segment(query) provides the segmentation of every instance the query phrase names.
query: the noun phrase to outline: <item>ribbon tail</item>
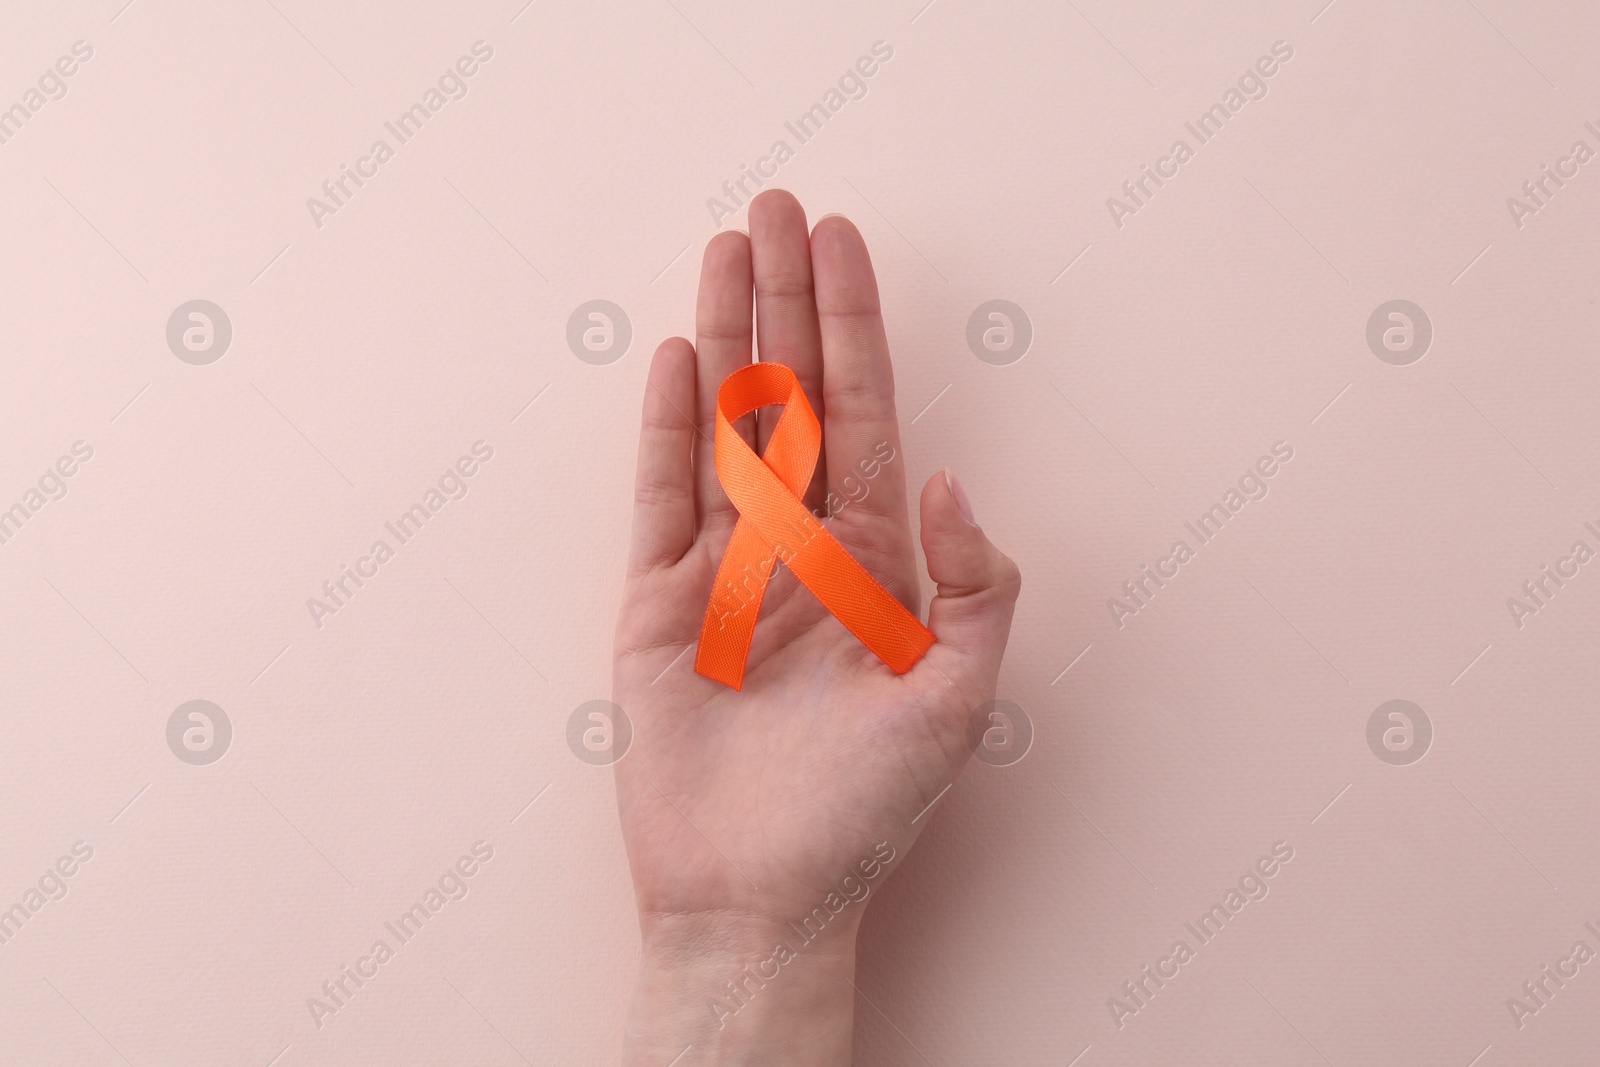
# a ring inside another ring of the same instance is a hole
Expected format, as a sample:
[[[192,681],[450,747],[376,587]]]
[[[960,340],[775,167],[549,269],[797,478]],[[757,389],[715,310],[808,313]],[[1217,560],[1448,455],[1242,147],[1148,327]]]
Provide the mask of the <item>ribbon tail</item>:
[[[740,691],[748,653],[775,552],[747,519],[740,518],[719,565],[701,627],[694,668],[698,674]]]
[[[790,569],[852,634],[898,675],[908,672],[935,642],[937,637],[871,576],[827,530],[819,529],[814,536],[796,551],[789,562]]]

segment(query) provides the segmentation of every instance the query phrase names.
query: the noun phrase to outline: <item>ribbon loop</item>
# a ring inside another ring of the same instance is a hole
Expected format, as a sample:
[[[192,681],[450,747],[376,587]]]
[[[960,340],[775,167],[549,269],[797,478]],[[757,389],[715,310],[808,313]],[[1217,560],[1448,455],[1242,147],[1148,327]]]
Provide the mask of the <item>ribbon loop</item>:
[[[781,560],[836,618],[897,674],[907,672],[935,641],[934,635],[868,573],[801,502],[813,474],[821,448],[821,427],[792,370],[780,363],[760,362],[738,369],[722,381],[717,398],[714,451],[718,479],[740,515],[715,578],[702,625],[695,661],[695,672],[740,690],[754,626],[768,580]],[[733,428],[733,421],[761,407],[778,403],[784,407],[763,455],[758,457]]]

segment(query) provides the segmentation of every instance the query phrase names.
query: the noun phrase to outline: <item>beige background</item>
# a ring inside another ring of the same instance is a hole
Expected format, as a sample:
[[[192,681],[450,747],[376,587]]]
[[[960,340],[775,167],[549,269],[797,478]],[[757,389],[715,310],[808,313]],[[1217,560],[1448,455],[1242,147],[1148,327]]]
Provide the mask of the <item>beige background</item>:
[[[850,213],[875,251],[895,355],[909,477],[957,468],[989,534],[1020,561],[1026,582],[999,691],[1031,716],[1038,738],[1015,767],[971,766],[867,914],[856,1057],[868,1064],[1581,1064],[1598,1057],[1600,964],[1590,963],[1519,1030],[1505,1002],[1600,924],[1596,698],[1600,563],[1590,563],[1519,629],[1505,602],[1600,523],[1595,347],[1600,161],[1590,162],[1519,229],[1505,202],[1600,124],[1594,5],[1473,0],[1409,3],[823,3],[759,9],[725,0],[423,4],[102,0],[7,6],[0,15],[0,106],[11,106],[78,40],[94,54],[0,149],[0,300],[6,331],[0,426],[0,508],[14,505],[80,439],[94,454],[1,550],[3,733],[0,908],[19,902],[78,840],[94,854],[0,949],[0,1061],[19,1064],[570,1064],[614,1061],[637,939],[609,772],[576,760],[564,740],[571,710],[607,693],[639,399],[651,347],[689,330],[699,253],[715,229],[707,203],[880,40],[895,54],[778,176],[813,213]],[[1278,840],[1295,859],[1138,1014],[1115,1027],[1107,1003]],[[1278,440],[1295,458],[1120,631],[1106,603]],[[494,859],[337,1014],[314,1026],[306,1002],[480,839]],[[479,439],[495,458],[336,615],[315,626],[305,605]],[[1119,229],[1105,204],[1279,40],[1294,52],[1255,99]],[[494,56],[337,214],[314,226],[306,203],[480,39]],[[1020,362],[991,367],[967,348],[967,316],[994,297],[1023,307],[1036,335]],[[1397,297],[1422,306],[1436,335],[1420,362],[1392,367],[1367,348],[1367,316]],[[595,367],[567,350],[567,316],[596,297],[625,308],[635,339],[621,360]],[[1425,759],[1391,767],[1367,747],[1368,716],[1396,697],[1423,707],[1435,733]],[[222,306],[235,334],[223,359],[194,367],[167,348],[167,316],[197,297]],[[193,767],[167,748],[167,718],[192,698],[222,706],[235,733],[221,761]]]

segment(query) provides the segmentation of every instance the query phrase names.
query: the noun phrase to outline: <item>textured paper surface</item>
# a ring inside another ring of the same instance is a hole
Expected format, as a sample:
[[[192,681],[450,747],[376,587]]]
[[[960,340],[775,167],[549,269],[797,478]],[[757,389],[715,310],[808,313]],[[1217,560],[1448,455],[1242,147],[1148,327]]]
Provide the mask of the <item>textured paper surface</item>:
[[[1020,763],[970,766],[867,912],[858,982],[856,1060],[872,1064],[1578,1064],[1596,1059],[1600,962],[1572,963],[1575,942],[1600,952],[1595,638],[1600,632],[1600,550],[1595,302],[1600,185],[1600,117],[1593,5],[1476,0],[1420,4],[831,3],[770,7],[706,0],[424,4],[113,0],[7,6],[0,31],[0,300],[6,328],[0,452],[0,562],[5,693],[0,858],[0,943],[0,1060],[21,1064],[568,1064],[613,1062],[638,948],[609,772],[568,748],[569,718],[609,692],[609,646],[626,539],[638,402],[653,345],[688,332],[704,242],[745,217],[725,188],[759,167],[818,215],[847,212],[873,249],[888,317],[909,479],[956,468],[986,530],[1021,563],[1025,585],[998,695],[1023,709],[1035,739]],[[1185,933],[1279,841],[1294,854],[1209,942]],[[1143,1005],[1124,991],[1183,938],[1194,953]],[[317,1016],[307,1001],[354,966],[377,969],[334,1013]],[[439,908],[404,942],[386,928],[445,879]],[[1186,528],[1216,504],[1228,521],[1205,541]],[[403,540],[387,529],[418,503],[427,521]]]

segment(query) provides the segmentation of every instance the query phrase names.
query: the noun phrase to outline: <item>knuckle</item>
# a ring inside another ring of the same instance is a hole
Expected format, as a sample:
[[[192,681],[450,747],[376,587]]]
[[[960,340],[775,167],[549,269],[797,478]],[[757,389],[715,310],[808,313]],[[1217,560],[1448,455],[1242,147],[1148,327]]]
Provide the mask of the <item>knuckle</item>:
[[[809,298],[813,296],[814,290],[813,277],[808,265],[786,265],[782,266],[770,266],[763,269],[757,282],[758,295],[782,299]]]
[[[750,319],[746,315],[742,320],[735,318],[711,318],[697,325],[697,341],[702,345],[706,342],[744,342],[751,338],[752,333]]]
[[[1010,557],[1002,554],[996,569],[996,576],[995,589],[1008,600],[1014,601],[1020,594],[1022,583],[1022,575],[1019,567]]]
[[[645,476],[638,479],[635,489],[635,504],[642,508],[653,509],[663,505],[680,503],[687,497],[687,490],[683,485],[671,479],[662,477]]]

